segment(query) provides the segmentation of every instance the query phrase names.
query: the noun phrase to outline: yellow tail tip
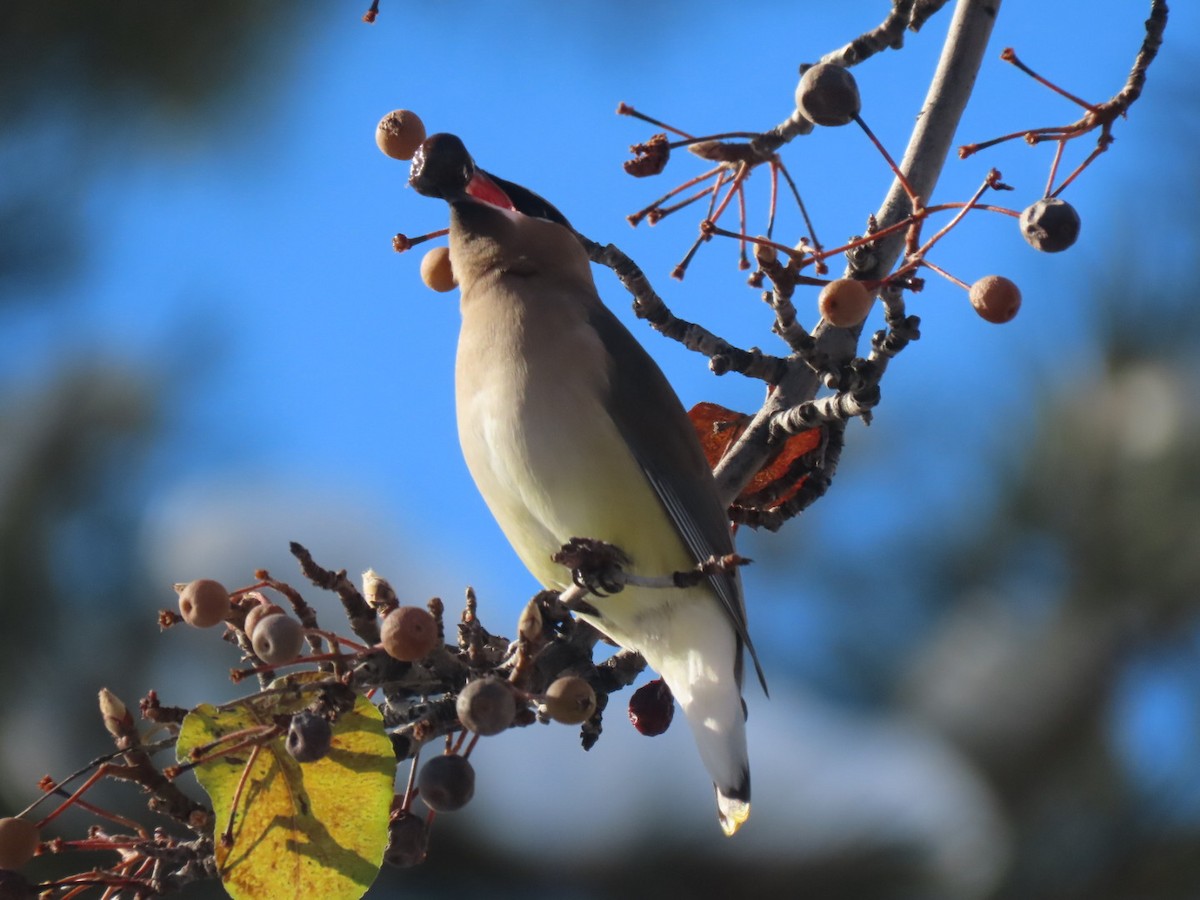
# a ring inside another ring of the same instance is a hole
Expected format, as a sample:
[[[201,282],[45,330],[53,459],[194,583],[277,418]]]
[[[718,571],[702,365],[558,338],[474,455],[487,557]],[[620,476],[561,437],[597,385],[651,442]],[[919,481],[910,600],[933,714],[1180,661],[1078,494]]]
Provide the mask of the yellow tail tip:
[[[750,812],[750,803],[746,800],[741,800],[725,796],[717,791],[718,818],[722,829],[726,836],[733,836],[747,820]]]

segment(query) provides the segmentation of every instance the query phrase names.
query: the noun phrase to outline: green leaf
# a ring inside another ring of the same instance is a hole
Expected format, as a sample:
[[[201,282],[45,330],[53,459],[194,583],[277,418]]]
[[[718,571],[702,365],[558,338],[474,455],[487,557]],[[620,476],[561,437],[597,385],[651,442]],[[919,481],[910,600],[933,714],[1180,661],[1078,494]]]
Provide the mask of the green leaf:
[[[215,839],[217,865],[224,887],[234,900],[285,900],[311,898],[356,900],[369,888],[379,871],[387,841],[387,821],[394,790],[395,756],[378,710],[365,698],[359,696],[352,711],[342,714],[334,725],[331,750],[326,757],[311,763],[298,763],[285,751],[283,734],[256,748],[248,746],[195,766],[198,780],[211,799],[217,817]],[[306,706],[315,694],[299,688],[328,677],[314,672],[289,676],[273,683],[272,689],[290,686],[296,690],[256,695],[220,708],[205,704],[192,710],[182,724],[176,750],[181,762],[188,762],[191,750],[237,732],[272,725],[278,716],[288,715]],[[231,842],[224,840],[232,816]]]

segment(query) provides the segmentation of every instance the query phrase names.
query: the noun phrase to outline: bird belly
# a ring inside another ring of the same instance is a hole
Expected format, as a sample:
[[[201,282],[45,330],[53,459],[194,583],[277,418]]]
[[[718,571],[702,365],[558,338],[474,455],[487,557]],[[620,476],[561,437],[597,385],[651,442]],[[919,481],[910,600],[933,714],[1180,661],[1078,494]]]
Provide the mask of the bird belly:
[[[536,385],[505,385],[503,378],[492,384],[477,386],[470,397],[459,397],[459,431],[467,466],[495,518],[526,566],[544,586],[558,589],[570,584],[570,572],[550,559],[571,538],[590,538],[614,544],[631,558],[631,570],[642,575],[667,575],[693,565],[689,552],[654,491],[593,391],[575,390],[570,380],[554,378]]]

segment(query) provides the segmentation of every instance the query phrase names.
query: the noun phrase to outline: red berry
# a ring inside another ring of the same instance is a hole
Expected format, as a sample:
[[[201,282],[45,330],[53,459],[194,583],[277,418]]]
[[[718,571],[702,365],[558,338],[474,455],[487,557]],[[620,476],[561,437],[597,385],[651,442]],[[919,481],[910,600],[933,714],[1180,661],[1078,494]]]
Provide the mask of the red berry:
[[[198,579],[184,585],[177,585],[179,605],[182,618],[190,625],[200,628],[212,627],[223,621],[230,613],[230,599],[225,587],[218,582],[210,579]]]
[[[401,606],[392,610],[384,617],[381,629],[381,643],[385,651],[396,660],[411,662],[424,658],[435,648],[438,642],[438,630],[436,621],[428,611],[419,607],[409,606]]]
[[[442,755],[429,760],[421,767],[417,777],[417,786],[420,797],[429,808],[437,812],[450,812],[460,809],[470,801],[474,794],[475,776],[473,768],[466,758],[456,755]]]
[[[16,870],[21,868],[32,859],[40,843],[40,834],[35,824],[29,820],[17,817],[0,818],[0,870]]]
[[[628,710],[630,721],[639,733],[649,736],[656,736],[666,731],[672,722],[675,706],[671,690],[661,678],[649,682],[634,692],[630,700]]]
[[[1021,294],[1019,288],[1010,280],[1001,276],[991,275],[980,279],[971,286],[969,292],[970,301],[980,317],[991,323],[1002,324],[1014,318],[1021,306]]]

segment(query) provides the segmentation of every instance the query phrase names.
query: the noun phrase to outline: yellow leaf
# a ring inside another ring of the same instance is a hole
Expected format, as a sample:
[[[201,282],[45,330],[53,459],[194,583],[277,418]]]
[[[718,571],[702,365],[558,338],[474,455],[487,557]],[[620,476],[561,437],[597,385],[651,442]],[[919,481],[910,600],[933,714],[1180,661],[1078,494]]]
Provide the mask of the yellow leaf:
[[[380,868],[387,839],[387,821],[393,793],[395,756],[378,710],[366,698],[358,697],[354,709],[341,715],[333,726],[331,751],[322,759],[301,765],[286,752],[281,734],[258,748],[247,747],[198,765],[195,771],[216,812],[216,860],[225,890],[236,900],[288,900],[310,898],[357,900],[370,887]],[[183,722],[177,744],[179,760],[187,761],[191,750],[236,732],[265,726],[308,705],[315,693],[298,689],[326,677],[312,671],[277,680],[271,688],[291,686],[298,690],[260,694],[220,708],[205,704],[193,709]],[[223,841],[232,816],[231,842]]]

